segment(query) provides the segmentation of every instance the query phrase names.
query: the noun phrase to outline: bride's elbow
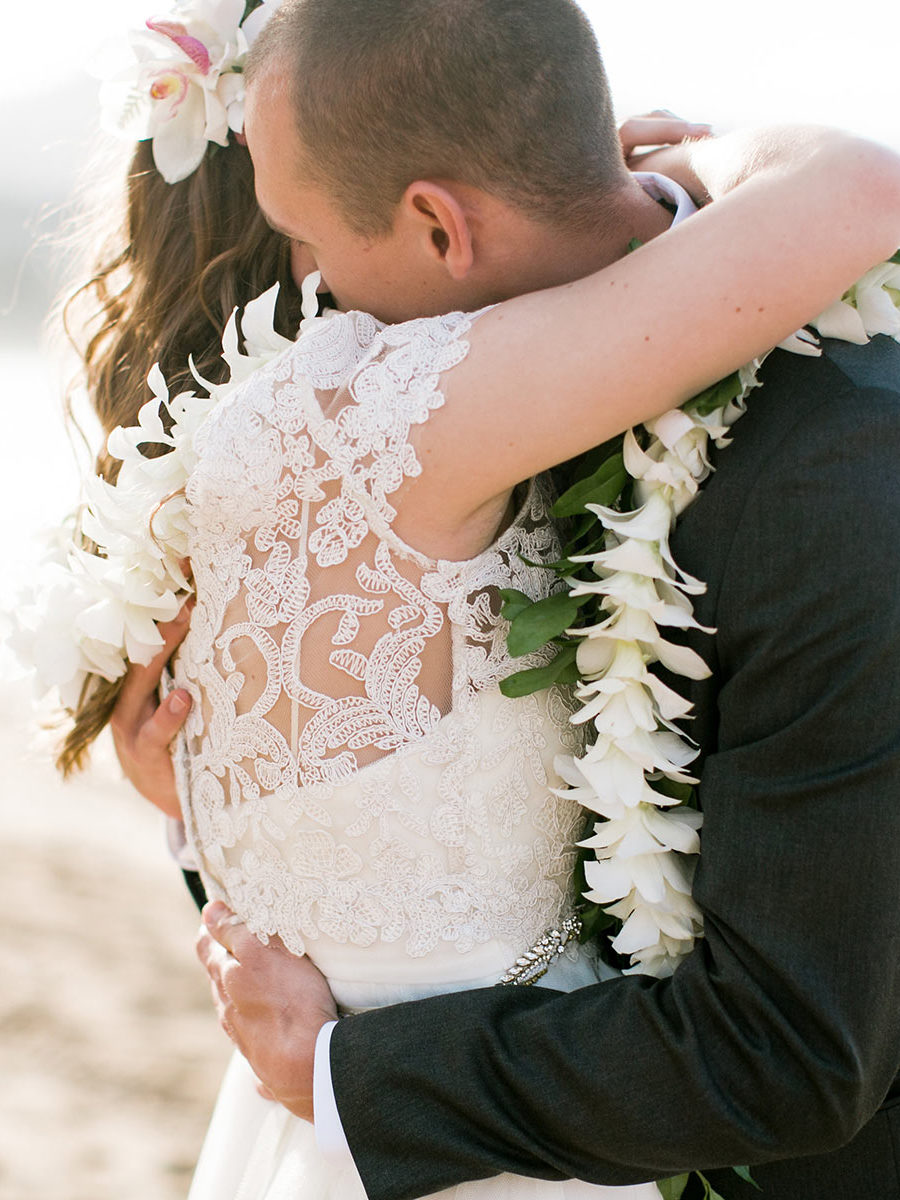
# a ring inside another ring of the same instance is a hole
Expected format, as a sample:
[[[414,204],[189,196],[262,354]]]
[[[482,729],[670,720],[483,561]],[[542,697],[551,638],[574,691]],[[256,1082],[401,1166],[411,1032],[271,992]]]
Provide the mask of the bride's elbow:
[[[848,188],[855,215],[853,229],[862,237],[871,239],[871,259],[873,263],[892,256],[900,246],[900,154],[886,146],[861,137],[846,134],[833,136],[824,153],[828,173],[834,184]]]

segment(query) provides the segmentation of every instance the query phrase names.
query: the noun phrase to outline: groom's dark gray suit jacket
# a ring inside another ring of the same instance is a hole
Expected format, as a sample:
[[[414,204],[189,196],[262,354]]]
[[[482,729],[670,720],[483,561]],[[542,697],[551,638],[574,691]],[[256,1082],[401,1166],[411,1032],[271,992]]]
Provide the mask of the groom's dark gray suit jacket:
[[[335,1095],[351,1148],[371,1200],[406,1200],[467,1180],[506,1171],[550,1179],[572,1176],[604,1184],[628,1184],[705,1167],[725,1197],[761,1196],[724,1168],[751,1163],[763,1200],[891,1200],[900,1194],[900,346],[880,337],[864,348],[830,342],[821,360],[773,354],[713,478],[681,520],[673,545],[678,564],[709,583],[697,616],[719,632],[692,638],[714,672],[691,690],[697,713],[690,731],[702,748],[703,849],[694,893],[705,915],[705,938],[668,981],[630,976],[567,994],[541,989],[498,988],[451,995],[347,1018],[335,1030],[331,1053]]]

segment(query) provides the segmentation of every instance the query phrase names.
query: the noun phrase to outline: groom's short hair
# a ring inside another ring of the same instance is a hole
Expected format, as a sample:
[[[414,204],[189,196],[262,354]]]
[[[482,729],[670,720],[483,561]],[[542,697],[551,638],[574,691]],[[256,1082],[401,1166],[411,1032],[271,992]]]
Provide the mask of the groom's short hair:
[[[606,77],[589,20],[573,0],[285,0],[256,41],[247,64],[250,81],[271,63],[286,71],[304,153],[299,167],[305,180],[328,188],[356,232],[374,234],[390,230],[395,209],[409,183],[418,178],[451,179],[475,185],[550,223],[591,226],[597,221],[597,202],[607,190],[621,186],[624,170]]]

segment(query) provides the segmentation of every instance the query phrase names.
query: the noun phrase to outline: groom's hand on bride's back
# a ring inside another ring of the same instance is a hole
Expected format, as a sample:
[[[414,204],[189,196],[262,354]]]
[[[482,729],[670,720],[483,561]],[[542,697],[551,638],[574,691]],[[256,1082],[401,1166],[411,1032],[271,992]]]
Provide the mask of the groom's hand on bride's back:
[[[181,813],[176,791],[170,748],[171,742],[185,721],[191,706],[191,697],[182,689],[175,690],[160,704],[158,690],[164,668],[189,629],[191,604],[187,603],[173,621],[158,625],[165,644],[148,666],[130,665],[109,723],[117,756],[126,777],[139,793],[170,817],[180,819]]]
[[[308,959],[291,954],[276,936],[265,947],[238,917],[219,901],[206,906],[203,911],[203,925],[197,940],[197,954],[210,976],[214,1001],[221,1026],[239,1049],[272,1099],[302,1119],[313,1121],[313,1081],[316,1039],[322,1026],[337,1017],[335,1003],[324,977]]]

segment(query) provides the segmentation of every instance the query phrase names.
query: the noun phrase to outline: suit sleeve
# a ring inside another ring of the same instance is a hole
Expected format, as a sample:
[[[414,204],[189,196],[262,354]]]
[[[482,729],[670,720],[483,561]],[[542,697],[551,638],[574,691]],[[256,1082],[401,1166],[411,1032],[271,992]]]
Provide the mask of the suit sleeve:
[[[705,915],[705,938],[668,981],[631,976],[570,993],[501,987],[445,996],[347,1018],[334,1031],[331,1060],[338,1109],[370,1200],[407,1200],[467,1180],[504,1172],[623,1185],[686,1171],[823,1153],[847,1142],[878,1108],[900,1066],[900,409],[895,392],[872,387],[817,398],[755,468],[735,510],[713,616],[718,633],[717,741],[702,770],[703,850],[694,893]]]

